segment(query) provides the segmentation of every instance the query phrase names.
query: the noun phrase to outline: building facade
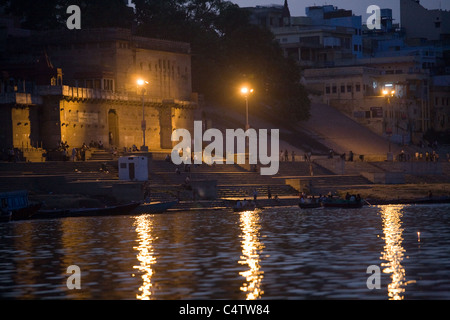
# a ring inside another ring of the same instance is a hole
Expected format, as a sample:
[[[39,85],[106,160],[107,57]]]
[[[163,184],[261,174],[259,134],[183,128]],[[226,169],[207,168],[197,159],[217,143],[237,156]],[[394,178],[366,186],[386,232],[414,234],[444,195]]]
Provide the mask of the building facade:
[[[392,141],[403,144],[420,142],[424,133],[432,126],[431,118],[430,89],[430,73],[423,69],[417,72],[403,72],[398,69],[401,64],[389,59],[377,59],[375,63],[372,59],[358,66],[347,66],[331,68],[309,69],[304,72],[307,86],[315,91],[320,92],[321,102],[333,106],[349,117],[372,130],[379,135],[389,137]],[[387,69],[390,62],[392,68],[398,68],[392,73],[387,73],[383,66]],[[409,65],[414,65],[412,60],[409,64],[405,61],[404,69],[409,70]]]
[[[404,30],[406,34],[406,38],[410,41],[419,40],[434,41],[450,40],[450,12],[448,11],[438,9],[432,10],[428,10],[421,5],[419,0],[400,0],[400,12],[401,26]]]
[[[353,15],[352,10],[343,10],[331,5],[306,7],[306,16],[291,16],[287,1],[283,5],[259,6],[252,8],[247,8],[251,13],[251,22],[270,29],[286,55],[291,57],[303,67],[315,67],[332,66],[337,61],[354,59],[362,57],[362,17]]]
[[[92,141],[100,142],[107,147],[129,148],[133,146],[142,147],[145,134],[146,146],[153,150],[172,148],[171,133],[176,128],[193,129],[194,111],[197,107],[197,101],[192,93],[190,45],[186,43],[168,41],[134,36],[130,30],[118,29],[68,30],[34,33],[28,38],[8,38],[0,66],[3,75],[0,81],[0,110],[4,126],[0,133],[3,148],[13,146],[18,149],[27,146],[39,147],[49,150],[57,147],[62,140],[72,147],[79,147],[84,143],[88,144]],[[138,79],[144,80],[142,87],[137,84]]]

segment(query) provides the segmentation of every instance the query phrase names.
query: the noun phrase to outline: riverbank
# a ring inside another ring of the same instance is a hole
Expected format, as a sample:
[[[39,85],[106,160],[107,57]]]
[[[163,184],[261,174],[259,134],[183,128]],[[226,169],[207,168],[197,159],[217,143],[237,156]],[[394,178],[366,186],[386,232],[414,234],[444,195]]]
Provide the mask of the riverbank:
[[[444,183],[428,184],[424,183],[422,184],[411,184],[389,185],[375,185],[359,189],[360,188],[351,188],[339,190],[337,195],[344,197],[347,192],[351,194],[359,194],[361,198],[365,199],[372,204],[396,204],[419,203],[433,203],[446,202],[450,197],[450,183]]]
[[[375,185],[364,189],[352,188],[340,190],[335,194],[343,198],[348,191],[351,194],[358,194],[371,205],[406,204],[450,203],[450,184],[408,184],[406,185]],[[105,204],[105,199],[94,198],[87,196],[72,194],[74,195],[32,195],[29,200],[43,202],[45,208],[49,209],[60,208],[77,208],[100,207]],[[192,211],[213,211],[233,208],[237,199],[231,198],[225,199],[188,201],[181,201],[174,207],[168,210],[169,212]],[[288,206],[298,206],[298,196],[281,196],[276,199],[258,198],[257,201],[259,207],[268,208]],[[431,198],[428,196],[431,191]]]

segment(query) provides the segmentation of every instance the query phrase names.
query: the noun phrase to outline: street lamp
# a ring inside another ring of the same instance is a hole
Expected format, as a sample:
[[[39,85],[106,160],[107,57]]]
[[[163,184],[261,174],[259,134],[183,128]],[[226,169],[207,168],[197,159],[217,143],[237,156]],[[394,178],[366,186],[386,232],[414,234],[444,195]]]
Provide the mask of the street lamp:
[[[145,136],[146,127],[145,114],[144,96],[145,92],[145,85],[149,84],[149,82],[145,80],[141,79],[138,79],[137,81],[137,85],[142,88],[142,119],[141,126],[143,134],[143,144],[141,147],[141,151],[148,151],[148,147],[146,147]]]
[[[248,98],[249,94],[252,94],[254,90],[253,89],[246,86],[245,86],[241,88],[241,94],[245,97],[246,105],[246,125],[245,129],[247,130],[249,129],[248,112]]]

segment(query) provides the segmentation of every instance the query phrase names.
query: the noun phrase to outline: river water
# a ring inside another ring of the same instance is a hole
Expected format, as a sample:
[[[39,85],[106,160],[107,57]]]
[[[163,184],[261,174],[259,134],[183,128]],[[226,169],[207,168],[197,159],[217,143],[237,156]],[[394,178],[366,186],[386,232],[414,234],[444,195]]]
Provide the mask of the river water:
[[[0,299],[263,299],[450,299],[450,205],[392,205],[366,207],[359,209],[314,209],[302,210],[297,207],[273,208],[252,212],[211,211],[183,212],[156,215],[74,218],[14,222],[0,224]],[[79,273],[68,273],[68,266],[79,267]],[[68,284],[79,284],[80,289],[69,289]]]

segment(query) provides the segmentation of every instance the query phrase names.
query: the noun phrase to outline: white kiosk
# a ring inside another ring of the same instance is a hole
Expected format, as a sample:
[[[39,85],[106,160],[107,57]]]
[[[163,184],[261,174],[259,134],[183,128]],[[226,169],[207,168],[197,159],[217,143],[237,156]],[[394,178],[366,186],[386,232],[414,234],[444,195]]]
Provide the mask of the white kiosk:
[[[136,181],[148,181],[148,158],[143,156],[126,156],[124,157],[120,157],[118,161],[118,170],[119,180]]]

